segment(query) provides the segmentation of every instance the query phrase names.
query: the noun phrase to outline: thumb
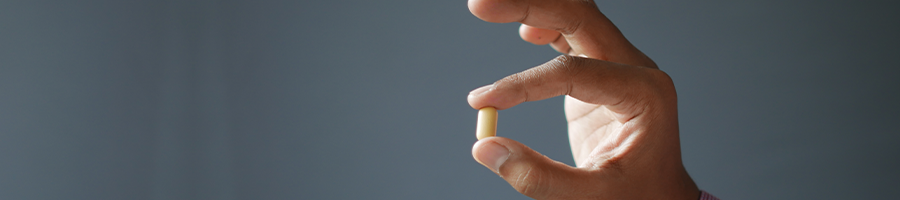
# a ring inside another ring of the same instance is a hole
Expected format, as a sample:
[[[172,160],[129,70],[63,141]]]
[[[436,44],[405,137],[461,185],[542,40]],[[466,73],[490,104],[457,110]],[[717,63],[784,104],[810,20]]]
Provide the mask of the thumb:
[[[516,141],[501,137],[490,137],[478,141],[474,146],[472,152],[475,159],[480,163],[498,174],[520,193],[536,199],[557,199],[564,198],[572,194],[585,194],[586,191],[578,191],[577,185],[594,184],[589,171],[575,168],[553,160]]]

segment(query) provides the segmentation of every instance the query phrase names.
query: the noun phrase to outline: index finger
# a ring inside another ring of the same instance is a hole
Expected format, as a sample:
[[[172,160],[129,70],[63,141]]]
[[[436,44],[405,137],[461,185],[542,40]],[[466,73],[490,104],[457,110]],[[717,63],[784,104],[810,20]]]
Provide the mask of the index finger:
[[[499,110],[506,109],[527,101],[536,101],[562,95],[568,95],[579,100],[589,103],[607,106],[611,111],[622,114],[624,118],[641,113],[642,104],[675,96],[666,92],[674,91],[674,87],[666,74],[662,71],[655,69],[625,65],[606,61],[564,55],[544,64],[504,78],[489,86],[477,89],[468,96],[468,102],[473,108],[494,107]]]

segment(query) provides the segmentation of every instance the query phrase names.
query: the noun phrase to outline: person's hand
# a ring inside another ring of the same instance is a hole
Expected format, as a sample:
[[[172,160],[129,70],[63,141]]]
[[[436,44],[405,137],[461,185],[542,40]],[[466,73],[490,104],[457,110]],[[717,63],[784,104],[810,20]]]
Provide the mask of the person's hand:
[[[476,160],[502,177],[520,193],[536,199],[698,199],[700,192],[684,168],[681,159],[677,114],[677,103],[674,85],[667,74],[657,69],[655,63],[629,43],[618,30],[596,7],[592,1],[571,0],[469,0],[468,5],[471,12],[482,20],[500,23],[521,22],[520,35],[526,41],[541,45],[549,44],[559,52],[566,54],[539,66],[504,78],[490,85],[473,90],[468,97],[469,104],[476,109],[490,106],[502,110],[527,101],[535,101],[566,94],[565,110],[569,128],[570,143],[577,167],[572,167],[550,159],[522,144],[508,138],[491,137],[480,140],[474,145],[472,153]]]

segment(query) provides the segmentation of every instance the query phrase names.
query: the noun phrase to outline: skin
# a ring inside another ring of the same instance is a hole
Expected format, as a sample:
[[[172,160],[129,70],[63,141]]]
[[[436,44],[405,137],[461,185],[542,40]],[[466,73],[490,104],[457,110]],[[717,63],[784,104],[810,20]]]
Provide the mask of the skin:
[[[571,0],[468,0],[468,7],[475,16],[485,21],[499,23],[522,22],[519,33],[523,40],[539,45],[549,45],[564,54],[544,64],[504,78],[492,84],[473,90],[468,97],[469,104],[476,109],[491,106],[499,110],[507,109],[527,101],[536,101],[566,94],[565,110],[569,128],[570,143],[577,168],[550,159],[516,141],[501,137],[491,137],[480,140],[474,146],[472,152],[476,160],[496,173],[522,194],[539,199],[698,199],[700,192],[682,164],[677,117],[677,99],[674,85],[670,77],[659,69],[653,61],[632,45],[612,23],[603,15],[592,1]]]

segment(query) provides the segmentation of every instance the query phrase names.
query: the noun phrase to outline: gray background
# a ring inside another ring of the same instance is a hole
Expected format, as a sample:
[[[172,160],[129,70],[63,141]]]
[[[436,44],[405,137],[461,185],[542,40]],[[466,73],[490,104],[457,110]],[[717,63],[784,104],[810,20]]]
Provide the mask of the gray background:
[[[558,54],[548,47],[531,45],[518,39],[517,24],[493,24],[480,21],[469,13],[465,1],[240,1],[0,0],[0,199],[524,199],[508,185],[471,158],[475,113],[464,100],[469,90],[549,60]],[[890,1],[601,1],[597,4],[623,31],[625,35],[673,77],[679,93],[681,133],[685,165],[700,187],[724,199],[892,199],[900,195],[900,130],[897,126],[900,97],[900,38],[900,6]],[[555,159],[572,164],[560,97],[502,110],[499,134],[522,142]]]

